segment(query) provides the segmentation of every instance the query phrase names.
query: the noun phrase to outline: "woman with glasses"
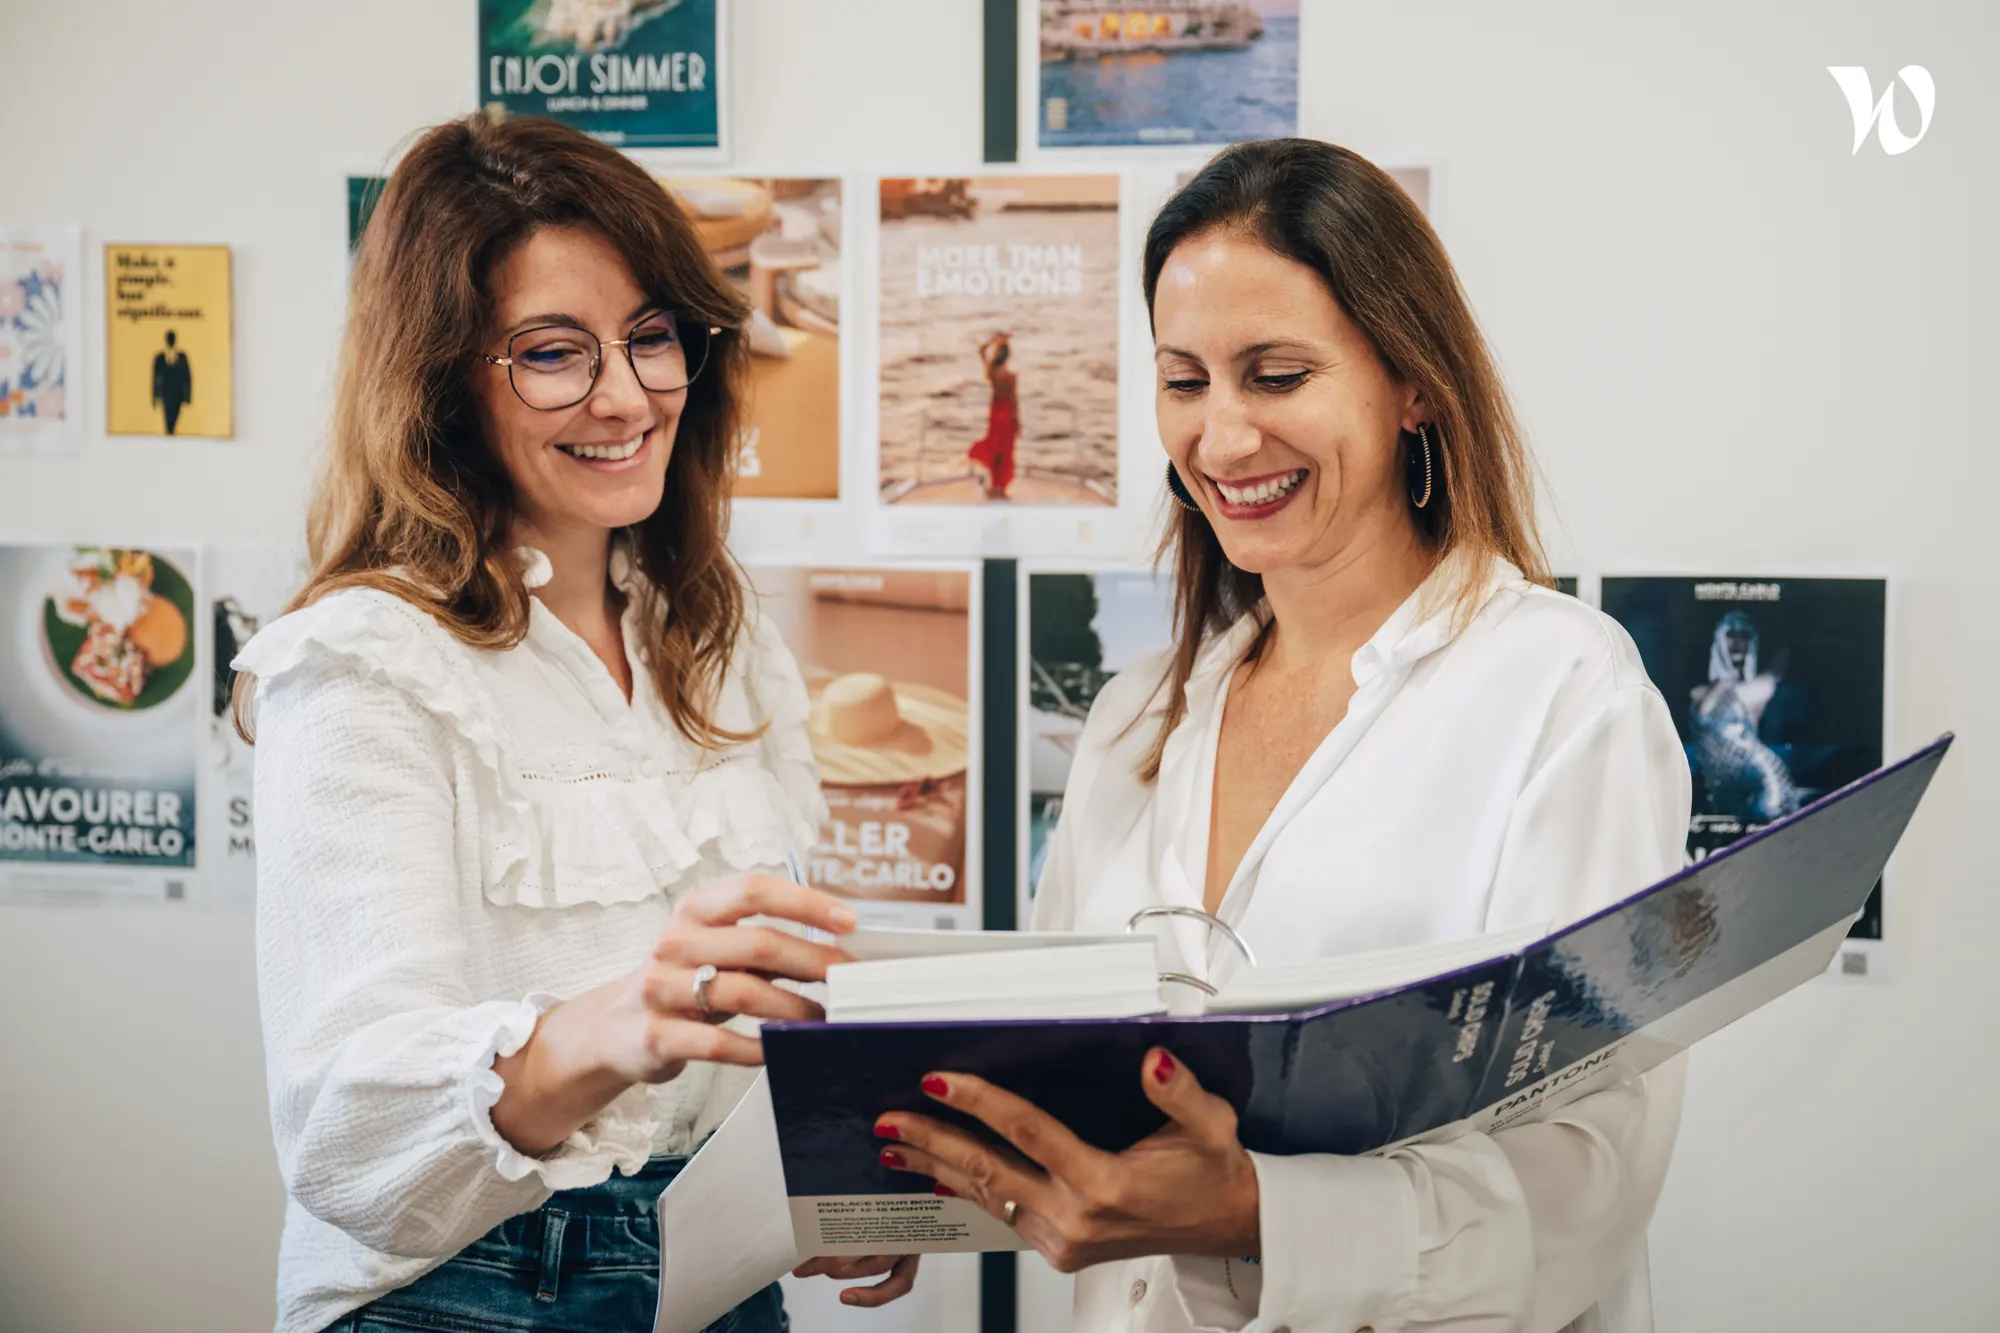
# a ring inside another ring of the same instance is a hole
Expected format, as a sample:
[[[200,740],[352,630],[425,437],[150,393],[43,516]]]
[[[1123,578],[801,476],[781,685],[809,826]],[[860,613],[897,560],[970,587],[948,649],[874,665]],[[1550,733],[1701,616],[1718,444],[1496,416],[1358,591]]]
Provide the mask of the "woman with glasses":
[[[239,655],[238,720],[257,739],[258,965],[272,1120],[288,1201],[280,1260],[278,1331],[462,1328],[648,1330],[654,1319],[658,1238],[651,1204],[694,1147],[729,1111],[761,1058],[749,1021],[819,1012],[778,980],[821,980],[838,949],[748,921],[773,917],[840,935],[853,913],[789,875],[823,816],[800,675],[754,609],[724,544],[744,372],[743,303],[715,272],[690,224],[658,184],[624,156],[554,122],[474,117],[422,135],[391,176],[358,253],[329,451],[307,523],[312,575],[290,611]],[[786,1326],[774,1286],[717,1325],[749,1333]],[[889,1275],[847,1299],[867,1305],[908,1290],[913,1266],[856,1262],[842,1271]]]

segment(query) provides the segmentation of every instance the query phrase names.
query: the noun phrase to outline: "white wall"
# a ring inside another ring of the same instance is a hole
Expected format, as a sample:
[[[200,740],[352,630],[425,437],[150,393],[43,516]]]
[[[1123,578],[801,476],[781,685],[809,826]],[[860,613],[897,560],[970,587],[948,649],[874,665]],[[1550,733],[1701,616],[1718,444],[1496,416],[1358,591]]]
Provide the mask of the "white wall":
[[[1599,571],[1885,572],[1894,578],[1892,746],[1905,747],[1949,726],[1965,735],[1895,869],[1889,905],[1895,980],[1879,987],[1816,983],[1698,1051],[1678,1161],[1654,1233],[1659,1315],[1669,1333],[2000,1327],[2000,1161],[1983,1120],[2000,1084],[1982,1041],[2000,1015],[1987,975],[2000,921],[1993,879],[2000,705],[1981,672],[2000,652],[1990,581],[2000,540],[1981,503],[2000,480],[1993,427],[1973,395],[1992,380],[1994,260],[1973,248],[1973,220],[1993,215],[1995,19],[1975,0],[1608,6],[1580,3],[1306,3],[1305,127],[1383,160],[1427,156],[1437,164],[1437,219],[1541,450],[1564,567]],[[312,5],[104,3],[9,6],[0,119],[0,219],[82,224],[87,241],[223,241],[237,247],[238,437],[235,441],[106,439],[94,377],[90,454],[80,462],[0,459],[0,538],[281,539],[294,535],[307,455],[322,431],[345,273],[342,175],[377,169],[408,131],[472,106],[473,0]],[[17,1330],[249,1330],[268,1326],[280,1194],[264,1122],[248,920],[238,915],[5,907],[0,924],[0,1327]],[[977,0],[740,0],[735,58],[737,158],[850,171],[977,160],[981,145]],[[1824,66],[1862,63],[1881,81],[1908,62],[1926,64],[1940,89],[1935,125],[1912,154],[1850,153],[1849,114]]]

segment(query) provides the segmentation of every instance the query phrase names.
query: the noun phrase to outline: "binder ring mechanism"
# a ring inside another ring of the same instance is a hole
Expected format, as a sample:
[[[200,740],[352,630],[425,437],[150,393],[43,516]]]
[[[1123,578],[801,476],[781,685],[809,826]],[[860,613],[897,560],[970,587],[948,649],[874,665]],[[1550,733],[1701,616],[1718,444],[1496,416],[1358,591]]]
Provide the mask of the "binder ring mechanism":
[[[1157,905],[1143,908],[1133,914],[1127,923],[1126,934],[1137,934],[1142,920],[1154,917],[1177,917],[1198,920],[1209,928],[1211,935],[1218,933],[1238,951],[1246,965],[1257,966],[1253,950],[1232,927],[1214,915],[1196,908],[1177,905]],[[1213,998],[1219,993],[1215,985],[1181,971],[1167,971],[1158,975],[1162,982],[1175,982],[1190,986]]]

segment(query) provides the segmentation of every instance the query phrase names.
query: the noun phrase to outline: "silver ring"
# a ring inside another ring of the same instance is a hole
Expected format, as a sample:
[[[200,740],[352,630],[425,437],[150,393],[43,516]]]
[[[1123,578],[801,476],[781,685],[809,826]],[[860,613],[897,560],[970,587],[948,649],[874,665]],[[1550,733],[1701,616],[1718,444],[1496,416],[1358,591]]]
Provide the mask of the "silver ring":
[[[1004,1201],[1001,1216],[1003,1223],[1011,1228],[1015,1225],[1018,1212],[1018,1206],[1016,1202],[1011,1199]]]
[[[718,968],[712,964],[703,964],[697,968],[694,974],[691,988],[694,1001],[702,1013],[706,1014],[714,1012],[709,1000],[708,989],[718,976]]]

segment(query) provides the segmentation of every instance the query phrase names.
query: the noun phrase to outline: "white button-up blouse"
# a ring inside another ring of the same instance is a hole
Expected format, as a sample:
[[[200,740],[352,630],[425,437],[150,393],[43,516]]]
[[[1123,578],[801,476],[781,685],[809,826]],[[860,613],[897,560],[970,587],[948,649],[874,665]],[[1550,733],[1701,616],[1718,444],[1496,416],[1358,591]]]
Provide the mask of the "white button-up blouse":
[[[660,1152],[688,1153],[730,1110],[750,1076],[697,1062],[667,1085],[631,1088],[554,1151],[536,1159],[517,1152],[495,1132],[489,1115],[503,1088],[493,1060],[521,1048],[545,1008],[643,964],[682,892],[750,870],[779,874],[816,840],[822,810],[802,679],[775,631],[753,616],[715,705],[717,723],[738,732],[768,726],[758,741],[706,754],[680,734],[650,684],[635,607],[623,625],[635,687],[629,703],[601,661],[535,598],[526,639],[508,651],[467,648],[416,606],[375,590],[343,590],[272,623],[241,652],[235,666],[256,674],[257,963],[272,1123],[288,1201],[280,1255],[277,1333],[307,1333],[424,1274],[509,1216],[538,1207],[554,1190],[591,1186]],[[547,582],[547,558],[523,551],[529,587]],[[635,573],[617,551],[611,577],[628,590]]]
[[[1449,606],[1429,615],[1420,589],[1354,657],[1352,704],[1284,793],[1223,895],[1219,911],[1265,963],[1283,963],[1582,918],[1681,867],[1692,781],[1669,714],[1627,635],[1609,617],[1495,564],[1472,618],[1456,629]],[[1643,1240],[1677,1132],[1684,1069],[1679,1058],[1638,1079],[1507,1130],[1365,1157],[1252,1155],[1260,1187],[1260,1262],[1162,1257],[1101,1265],[1078,1276],[1075,1329],[1343,1333],[1454,1329],[1648,1333],[1652,1325]],[[1083,735],[1034,909],[1037,928],[1116,933],[1141,906],[1203,903],[1216,744],[1230,680],[1255,629],[1249,618],[1205,647],[1186,691],[1188,713],[1169,738],[1157,783],[1143,784],[1136,772],[1164,709],[1164,655],[1131,668],[1101,691]],[[1215,978],[1228,946],[1205,948],[1198,924],[1175,933],[1187,970]]]

